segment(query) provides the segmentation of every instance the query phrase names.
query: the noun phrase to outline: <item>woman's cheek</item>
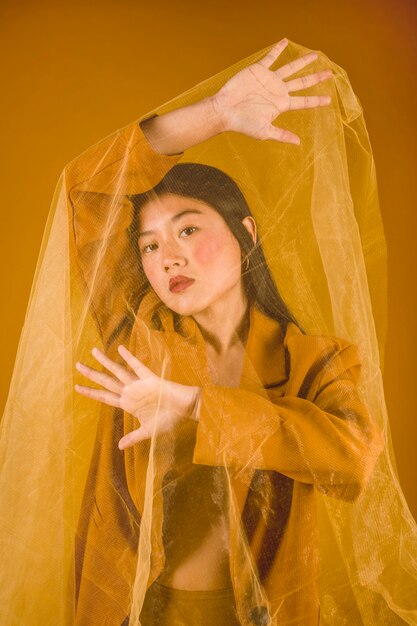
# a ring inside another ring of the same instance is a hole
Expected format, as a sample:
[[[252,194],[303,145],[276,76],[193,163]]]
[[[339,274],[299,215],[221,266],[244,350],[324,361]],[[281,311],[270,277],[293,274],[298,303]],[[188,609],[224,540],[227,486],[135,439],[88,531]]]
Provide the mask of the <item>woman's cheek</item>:
[[[198,242],[194,248],[193,255],[196,262],[201,265],[211,264],[214,262],[221,263],[223,257],[229,260],[231,251],[229,249],[233,243],[232,238],[214,233],[212,234],[207,234],[203,237],[200,237]]]
[[[158,284],[158,274],[157,270],[152,263],[147,262],[143,260],[142,264],[144,272],[149,282],[153,288],[156,288]]]

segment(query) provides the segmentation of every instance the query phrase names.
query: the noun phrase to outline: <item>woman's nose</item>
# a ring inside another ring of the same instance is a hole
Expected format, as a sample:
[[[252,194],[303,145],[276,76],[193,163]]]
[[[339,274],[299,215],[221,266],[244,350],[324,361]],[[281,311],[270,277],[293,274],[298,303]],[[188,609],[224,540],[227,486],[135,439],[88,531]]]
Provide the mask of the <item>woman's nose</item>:
[[[173,246],[169,246],[164,250],[163,259],[163,267],[166,272],[173,268],[178,267],[182,267],[186,265],[186,260],[184,256],[177,247]]]

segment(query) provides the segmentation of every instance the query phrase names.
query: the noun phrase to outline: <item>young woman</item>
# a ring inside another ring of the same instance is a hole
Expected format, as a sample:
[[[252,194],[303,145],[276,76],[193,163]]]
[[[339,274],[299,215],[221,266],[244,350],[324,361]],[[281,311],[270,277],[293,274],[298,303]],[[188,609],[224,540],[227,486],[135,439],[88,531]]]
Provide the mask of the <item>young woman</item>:
[[[265,257],[258,226],[238,185],[221,169],[199,163],[177,163],[184,151],[231,130],[253,138],[298,144],[299,137],[272,124],[283,111],[328,106],[330,97],[289,95],[332,77],[329,69],[292,79],[292,75],[318,58],[312,53],[274,70],[269,69],[289,43],[284,39],[259,61],[236,73],[212,96],[146,120],[129,132],[131,169],[117,195],[105,193],[115,165],[120,163],[115,146],[92,175],[82,176],[82,163],[76,162],[67,172],[76,255],[105,350],[93,349],[93,356],[104,371],[78,361],[77,370],[99,387],[77,384],[76,391],[113,409],[103,411],[85,492],[78,534],[78,599],[76,624],[133,624],[139,615],[141,625],[318,624],[320,610],[318,548],[315,489],[342,501],[355,502],[364,487],[382,447],[380,434],[357,390],[360,362],[356,347],[343,339],[305,334],[280,296]]]
[[[91,147],[65,167],[53,198],[0,433],[0,620],[3,625],[53,626],[250,625],[417,624],[417,530],[398,484],[384,400],[382,376],[385,325],[385,242],[379,207],[374,163],[362,109],[344,70],[325,57],[286,40],[244,59]]]

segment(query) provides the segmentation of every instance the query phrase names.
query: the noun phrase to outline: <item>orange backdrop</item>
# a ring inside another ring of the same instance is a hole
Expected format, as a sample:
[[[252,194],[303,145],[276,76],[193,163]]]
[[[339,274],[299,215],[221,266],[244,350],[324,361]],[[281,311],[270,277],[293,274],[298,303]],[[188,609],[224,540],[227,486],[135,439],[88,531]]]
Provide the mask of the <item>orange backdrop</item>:
[[[387,236],[389,259],[389,321],[384,379],[399,477],[412,511],[417,518],[417,452],[417,416],[414,402],[416,367],[416,304],[417,236],[415,198],[417,133],[416,39],[417,4],[412,0],[301,0],[284,2],[267,0],[208,0],[204,3],[193,0],[160,0],[156,3],[143,0],[74,0],[70,2],[17,0],[2,6],[1,30],[3,93],[0,104],[3,135],[1,178],[2,216],[0,259],[2,305],[1,310],[1,371],[0,406],[5,400],[42,235],[54,187],[63,166],[90,145],[153,108],[240,59],[284,37],[314,49],[320,49],[346,70],[363,106],[377,166],[381,207]]]

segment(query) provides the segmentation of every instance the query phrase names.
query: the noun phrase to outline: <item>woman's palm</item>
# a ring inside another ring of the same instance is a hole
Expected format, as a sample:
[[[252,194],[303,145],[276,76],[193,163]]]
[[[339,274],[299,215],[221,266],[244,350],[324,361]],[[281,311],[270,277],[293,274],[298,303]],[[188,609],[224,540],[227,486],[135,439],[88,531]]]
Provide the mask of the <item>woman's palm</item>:
[[[291,132],[272,125],[273,121],[282,113],[291,109],[300,109],[328,105],[331,100],[329,96],[305,96],[293,97],[289,93],[313,86],[331,77],[332,73],[329,69],[285,82],[283,79],[289,77],[316,59],[318,54],[310,53],[273,71],[268,69],[278,57],[286,46],[288,42],[284,40],[273,47],[269,53],[260,61],[245,68],[233,76],[219,91],[214,98],[215,107],[223,118],[225,130],[236,131],[258,139],[273,139],[293,143],[299,143],[299,138]]]

